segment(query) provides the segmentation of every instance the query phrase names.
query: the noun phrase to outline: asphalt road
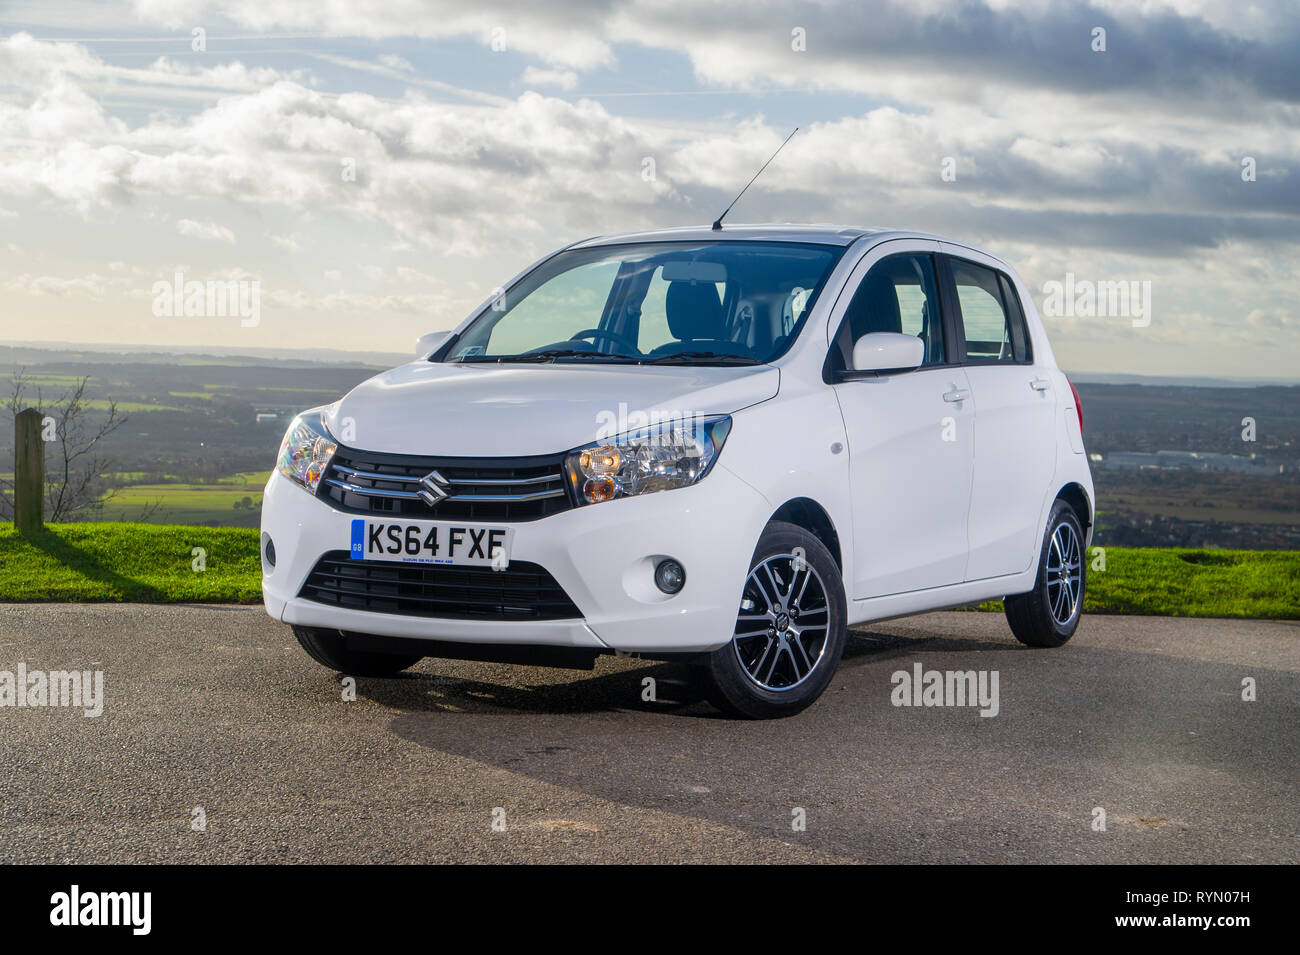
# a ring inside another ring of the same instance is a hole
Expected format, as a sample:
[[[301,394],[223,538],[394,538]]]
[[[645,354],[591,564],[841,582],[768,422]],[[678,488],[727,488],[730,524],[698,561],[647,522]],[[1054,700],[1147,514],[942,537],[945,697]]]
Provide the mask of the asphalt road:
[[[313,663],[259,608],[214,606],[0,605],[0,670],[103,669],[105,711],[95,719],[68,708],[0,708],[0,862],[794,862],[1299,862],[1300,856],[1300,623],[1087,616],[1074,642],[1058,650],[1027,650],[1014,642],[1000,614],[942,613],[873,625],[854,633],[837,677],[821,701],[792,720],[750,723],[723,718],[704,702],[682,667],[605,657],[591,673],[426,659],[402,679],[358,681],[356,701],[344,702],[339,677]],[[894,707],[892,673],[927,669],[998,671],[999,713],[982,718],[974,708]],[[641,701],[645,677],[655,678],[658,701]],[[1256,680],[1257,701],[1241,700],[1244,677]],[[1095,806],[1106,811],[1106,831],[1093,831]],[[202,832],[191,825],[199,806],[207,819]],[[792,828],[799,808],[807,827]]]

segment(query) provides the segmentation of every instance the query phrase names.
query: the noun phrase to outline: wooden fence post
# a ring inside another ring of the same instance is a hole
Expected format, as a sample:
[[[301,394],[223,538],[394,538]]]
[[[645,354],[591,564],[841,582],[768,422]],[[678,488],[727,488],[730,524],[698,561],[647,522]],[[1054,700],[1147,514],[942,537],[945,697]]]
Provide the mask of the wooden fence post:
[[[36,408],[28,408],[18,413],[15,418],[14,526],[21,532],[38,532],[44,528],[43,507],[45,494],[44,479],[45,448],[41,433],[43,416]]]

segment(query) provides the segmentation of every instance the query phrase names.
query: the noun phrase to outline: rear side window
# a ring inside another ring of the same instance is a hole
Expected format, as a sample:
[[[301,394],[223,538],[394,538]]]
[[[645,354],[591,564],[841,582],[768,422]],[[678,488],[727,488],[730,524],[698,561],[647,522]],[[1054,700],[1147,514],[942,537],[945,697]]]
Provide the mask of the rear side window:
[[[1025,362],[1031,359],[1022,308],[1007,277],[994,270],[959,259],[951,259],[960,322],[965,339],[966,361],[974,363]]]

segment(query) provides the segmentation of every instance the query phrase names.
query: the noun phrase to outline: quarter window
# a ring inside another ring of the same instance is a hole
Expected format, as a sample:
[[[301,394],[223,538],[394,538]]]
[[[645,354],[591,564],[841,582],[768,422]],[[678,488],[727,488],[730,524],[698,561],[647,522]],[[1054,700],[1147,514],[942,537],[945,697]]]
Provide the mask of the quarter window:
[[[1013,288],[1005,276],[991,269],[961,260],[952,259],[952,269],[960,320],[965,339],[966,361],[974,363],[1005,362],[1024,362],[1030,359],[1023,314]]]

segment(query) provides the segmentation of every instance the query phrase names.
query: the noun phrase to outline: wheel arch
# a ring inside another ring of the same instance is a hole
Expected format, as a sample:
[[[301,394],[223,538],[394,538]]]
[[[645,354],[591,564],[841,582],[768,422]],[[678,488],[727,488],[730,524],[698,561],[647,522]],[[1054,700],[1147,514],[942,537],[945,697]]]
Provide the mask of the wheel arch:
[[[1093,529],[1093,506],[1086,489],[1078,483],[1072,482],[1063,486],[1057,493],[1055,499],[1065,501],[1074,511],[1084,532],[1084,541],[1090,541]]]
[[[786,501],[770,516],[769,521],[781,521],[799,526],[819,539],[828,549],[841,571],[845,566],[838,532],[827,510],[815,500],[807,497],[797,497]]]

